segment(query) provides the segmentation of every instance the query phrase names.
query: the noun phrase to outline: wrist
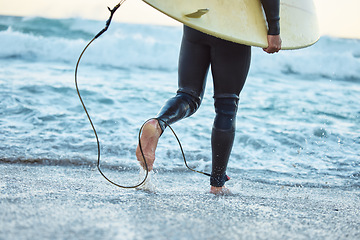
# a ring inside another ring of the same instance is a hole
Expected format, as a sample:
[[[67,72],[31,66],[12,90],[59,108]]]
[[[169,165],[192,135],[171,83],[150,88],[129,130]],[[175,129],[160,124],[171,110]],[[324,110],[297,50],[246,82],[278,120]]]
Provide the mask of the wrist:
[[[280,33],[280,26],[279,21],[276,21],[268,23],[268,35],[279,35]]]

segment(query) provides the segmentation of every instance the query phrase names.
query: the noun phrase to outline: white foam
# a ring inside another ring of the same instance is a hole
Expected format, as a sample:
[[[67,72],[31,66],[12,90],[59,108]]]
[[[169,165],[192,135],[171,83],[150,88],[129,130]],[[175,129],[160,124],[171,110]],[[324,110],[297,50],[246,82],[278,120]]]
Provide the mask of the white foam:
[[[133,68],[142,68],[172,70],[177,70],[178,56],[182,32],[182,27],[163,27],[159,26],[113,23],[107,32],[94,42],[83,57],[82,64],[88,64],[102,66]],[[253,48],[252,72],[271,72],[276,74],[289,73],[309,76],[310,75],[339,79],[351,79],[358,78],[360,74],[360,41],[352,39],[341,39],[329,37],[322,37],[319,42],[309,48],[292,51],[282,51],[278,54],[270,55],[265,53],[259,48]],[[79,38],[73,39],[71,31],[74,31],[74,35],[79,34],[82,25],[86,34],[95,35],[101,28],[101,22],[85,20],[69,21],[60,19],[58,23],[72,24],[63,36],[58,36],[60,29],[54,32],[54,36],[38,35],[31,33],[25,33],[10,27],[5,31],[0,31],[0,46],[7,46],[0,49],[0,58],[8,58],[14,56],[27,59],[35,59],[39,61],[57,61],[71,63],[75,62],[80,53],[90,39]]]
[[[154,176],[154,171],[150,171],[145,181],[142,185],[137,188],[139,190],[141,190],[154,193],[156,192],[156,186],[155,184],[156,180]],[[139,181],[143,181],[144,178],[146,174],[146,170],[145,170],[141,167],[140,166],[139,175]]]

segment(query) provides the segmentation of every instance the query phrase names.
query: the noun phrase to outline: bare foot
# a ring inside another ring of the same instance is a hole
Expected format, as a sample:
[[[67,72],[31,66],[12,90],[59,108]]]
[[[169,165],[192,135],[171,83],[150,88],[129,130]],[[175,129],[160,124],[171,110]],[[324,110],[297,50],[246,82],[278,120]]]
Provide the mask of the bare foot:
[[[155,152],[158,142],[158,140],[162,132],[157,120],[155,119],[151,119],[144,125],[142,133],[140,138],[142,149],[143,152],[145,157],[149,172],[153,169],[153,164],[155,160]],[[142,167],[146,169],[143,157],[140,150],[140,146],[138,144],[136,151],[136,155],[137,159]]]
[[[215,195],[230,195],[232,194],[230,190],[224,186],[222,187],[217,187],[211,186],[210,193],[214,194]]]

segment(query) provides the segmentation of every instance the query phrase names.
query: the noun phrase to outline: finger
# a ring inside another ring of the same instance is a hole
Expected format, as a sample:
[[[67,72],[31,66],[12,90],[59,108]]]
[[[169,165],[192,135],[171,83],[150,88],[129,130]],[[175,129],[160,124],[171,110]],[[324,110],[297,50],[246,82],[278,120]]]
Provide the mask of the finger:
[[[274,50],[273,49],[268,47],[268,48],[263,49],[266,53],[270,53],[268,54],[274,53]]]
[[[280,48],[279,47],[275,47],[271,46],[273,47],[263,48],[264,51],[270,54],[272,53],[276,53],[280,51]]]

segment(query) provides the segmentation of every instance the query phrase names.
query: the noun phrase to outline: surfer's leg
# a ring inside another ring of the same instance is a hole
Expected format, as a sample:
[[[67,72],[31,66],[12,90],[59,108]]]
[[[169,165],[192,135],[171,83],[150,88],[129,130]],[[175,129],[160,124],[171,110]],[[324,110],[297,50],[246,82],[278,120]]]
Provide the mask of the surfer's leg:
[[[220,39],[216,39],[213,44],[214,46],[211,51],[211,66],[213,79],[214,89],[214,98],[220,97],[222,98],[227,97],[234,98],[238,98],[241,91],[242,90],[246,80],[250,66],[251,58],[251,47],[246,45],[238,44]]]
[[[175,97],[168,100],[160,111],[156,118],[149,121],[144,125],[142,133],[140,139],[142,145],[142,149],[146,159],[146,162],[148,166],[148,170],[152,170],[155,159],[155,151],[157,146],[158,140],[165,129],[167,124],[169,125],[179,120],[187,117],[193,114],[198,108],[201,100],[200,97],[195,97],[189,94],[181,92],[178,92]],[[136,155],[138,160],[145,170],[145,166],[141,151],[140,150],[140,146],[138,146],[136,151]]]
[[[235,127],[239,95],[245,83],[250,65],[251,53],[251,47],[233,43],[219,39],[215,41],[214,47],[212,49],[212,71],[214,82],[214,92],[216,116],[214,122],[212,133],[212,172],[210,182],[212,193],[224,193],[224,184],[227,179],[226,174],[226,170],[229,158],[232,148],[235,135]]]
[[[206,83],[206,79],[210,63],[210,47],[203,41],[205,34],[185,26],[184,29],[184,33],[179,57],[178,78],[178,90],[176,96],[168,100],[158,114],[157,118],[163,121],[158,121],[163,131],[167,124],[171,124],[182,119],[190,116],[197,111],[201,103],[203,96]]]
[[[155,152],[159,138],[164,130],[165,130],[166,124],[171,124],[193,114],[199,108],[203,95],[205,86],[205,82],[209,67],[210,61],[210,48],[202,43],[202,36],[203,34],[188,27],[184,27],[184,34],[181,47],[179,59],[179,77],[178,84],[179,88],[175,97],[168,100],[160,111],[156,118],[147,122],[144,126],[140,140],[142,145],[142,149],[148,164],[148,169],[151,170],[155,159]],[[136,150],[136,156],[142,166],[145,167],[139,145]]]
[[[210,179],[210,185],[214,187],[222,187],[228,179],[226,175],[226,170],[229,158],[233,144],[235,133],[235,127],[236,119],[235,121],[238,105],[238,98],[215,98],[215,110],[216,114],[213,126],[211,139],[212,153],[212,171]]]

